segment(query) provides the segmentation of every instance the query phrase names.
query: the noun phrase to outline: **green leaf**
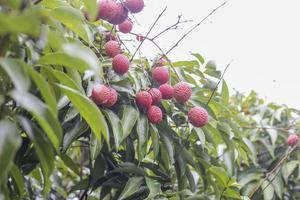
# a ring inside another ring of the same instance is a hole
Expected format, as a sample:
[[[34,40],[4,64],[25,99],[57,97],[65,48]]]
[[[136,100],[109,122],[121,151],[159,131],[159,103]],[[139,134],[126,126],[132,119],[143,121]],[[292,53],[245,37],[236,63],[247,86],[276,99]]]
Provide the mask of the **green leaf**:
[[[44,0],[40,2],[40,4],[48,8],[54,9],[55,8],[64,6],[67,7],[65,6],[70,6],[66,1],[62,0]]]
[[[161,188],[161,184],[158,182],[154,180],[147,177],[145,177],[146,183],[150,191],[148,196],[147,199],[151,199],[162,193]]]
[[[16,184],[18,192],[20,197],[23,197],[24,192],[25,192],[24,188],[25,188],[24,184],[23,177],[18,167],[14,164],[13,164],[9,173],[9,174],[12,178]]]
[[[200,128],[195,127],[193,128],[197,134],[198,137],[201,143],[201,146],[204,151],[204,149],[206,140],[205,135],[202,129]]]
[[[58,120],[51,111],[50,108],[36,97],[29,93],[23,93],[19,91],[15,90],[13,90],[10,94],[13,99],[18,103],[20,107],[22,107],[27,110],[36,118],[40,125],[44,130],[55,148],[57,150],[59,146],[61,141],[62,135],[62,130],[60,124]]]
[[[27,67],[28,71],[34,81],[40,92],[43,98],[48,105],[51,110],[56,117],[57,113],[57,105],[55,96],[56,95],[51,92],[52,90],[47,82],[43,76],[41,75],[36,71],[28,66]]]
[[[274,189],[271,183],[268,182],[270,181],[264,181],[264,182],[261,187],[261,188],[263,191],[264,196],[264,200],[272,200],[274,195]]]
[[[103,73],[101,65],[97,57],[93,52],[91,49],[82,45],[74,44],[66,44],[62,46],[62,48],[63,52],[49,53],[40,58],[39,62],[40,64],[51,65],[60,65],[76,69],[83,73],[87,70],[91,71],[95,74],[100,76],[103,77]]]
[[[82,15],[80,11],[76,9],[69,6],[65,6],[61,7],[58,7],[51,10],[49,14],[59,21],[71,30],[73,31],[86,42],[90,44],[91,42],[92,44],[92,37],[91,32],[88,27],[84,22],[84,20]]]
[[[0,65],[11,79],[16,89],[22,91],[27,91],[30,87],[30,79],[26,70],[20,65],[20,61],[16,59],[9,59],[1,58],[0,61]]]
[[[121,142],[130,134],[139,116],[139,112],[133,106],[125,105],[123,109],[123,114],[121,122],[122,122],[123,130],[123,136],[121,140]]]
[[[10,14],[4,14],[4,12],[0,12],[0,35],[3,35],[7,33],[12,33],[17,34],[22,33],[30,35],[36,37],[39,35],[40,31],[40,24],[41,22],[40,15],[37,10],[29,9],[27,10],[21,14],[13,13],[15,12],[10,12]]]
[[[200,54],[196,53],[192,53],[192,55],[196,57],[202,65],[206,62],[205,61],[204,59]]]
[[[86,121],[88,123],[99,142],[101,143],[101,137],[100,135],[101,133],[109,146],[109,136],[108,127],[105,119],[102,113],[95,103],[85,96],[83,95],[79,92],[71,88],[61,85],[57,84],[62,91],[70,100],[74,106],[79,112]]]
[[[221,95],[223,100],[225,104],[228,104],[229,102],[229,90],[227,85],[225,81],[223,79],[222,86],[222,91]]]
[[[89,15],[89,18],[92,20],[90,21],[94,21],[94,20],[96,17],[98,13],[98,5],[96,0],[84,0],[84,4],[87,11]]]
[[[235,199],[241,199],[241,197],[238,190],[230,188],[227,188],[223,194],[225,196]]]
[[[287,183],[288,179],[288,178],[294,171],[295,170],[299,163],[299,161],[293,160],[292,161],[285,163],[282,168],[282,175],[286,183]]]
[[[227,174],[225,170],[223,168],[219,167],[210,167],[209,170],[210,173],[217,179],[220,184],[221,182],[221,185],[225,187],[227,184],[229,179]]]
[[[129,179],[124,188],[121,194],[118,199],[118,200],[122,200],[128,197],[133,194],[137,191],[138,191],[139,188],[143,182],[144,178],[142,177],[133,177]]]
[[[145,146],[148,139],[149,126],[147,117],[144,115],[140,115],[140,116],[137,121],[136,130],[136,131],[138,135],[138,154],[140,159],[142,159],[146,153],[145,151],[146,151],[143,147]]]
[[[15,124],[7,120],[4,120],[0,121],[0,150],[0,161],[1,159],[0,166],[0,184],[1,186],[6,177],[8,172],[11,168],[13,166],[13,162],[16,152],[21,144],[21,140],[19,135],[18,134],[18,130]]]
[[[42,170],[43,171],[44,181],[44,188],[46,184],[50,184],[49,176],[50,176],[54,168],[54,154],[52,146],[44,135],[43,132],[27,119],[23,117],[19,117],[19,119],[20,123],[27,134],[34,144],[34,148],[40,161]]]
[[[116,147],[116,149],[118,149],[122,139],[123,135],[123,129],[121,121],[119,118],[113,111],[107,109],[103,111],[106,115],[111,125],[112,130],[114,135],[114,139]]]

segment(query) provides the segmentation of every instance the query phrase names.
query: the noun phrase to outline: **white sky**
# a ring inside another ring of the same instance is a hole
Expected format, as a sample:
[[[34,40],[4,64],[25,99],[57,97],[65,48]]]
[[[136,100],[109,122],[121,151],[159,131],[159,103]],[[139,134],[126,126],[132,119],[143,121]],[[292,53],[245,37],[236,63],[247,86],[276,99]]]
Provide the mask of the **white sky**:
[[[249,92],[252,88],[259,93],[261,97],[267,97],[267,101],[274,101],[280,104],[286,104],[293,107],[300,108],[300,84],[299,72],[300,62],[298,54],[300,51],[300,30],[299,26],[300,16],[300,0],[230,0],[227,5],[219,10],[195,31],[184,40],[170,55],[173,60],[188,59],[193,59],[188,52],[196,52],[202,54],[206,60],[211,59],[215,60],[219,69],[224,69],[228,62],[233,59],[234,61],[224,77],[228,83],[229,87],[234,88],[242,92]],[[219,0],[145,0],[146,6],[143,11],[135,16],[140,25],[136,24],[132,32],[146,34],[152,24],[159,13],[167,6],[167,10],[153,31],[153,34],[177,21],[177,14],[183,14],[182,19],[191,19],[195,22],[183,25],[181,30],[171,31],[161,37],[157,40],[161,47],[165,50],[169,49],[185,31],[203,18],[213,9],[223,2]],[[145,43],[140,52],[148,57],[154,56],[159,52],[149,43]]]

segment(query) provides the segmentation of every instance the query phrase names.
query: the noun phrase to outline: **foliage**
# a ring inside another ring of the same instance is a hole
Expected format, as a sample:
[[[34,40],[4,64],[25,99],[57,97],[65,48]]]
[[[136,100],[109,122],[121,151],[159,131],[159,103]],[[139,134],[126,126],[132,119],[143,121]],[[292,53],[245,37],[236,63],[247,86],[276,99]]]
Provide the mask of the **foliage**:
[[[192,98],[185,104],[180,104],[175,101],[162,101],[160,106],[164,112],[163,122],[158,125],[154,125],[148,122],[146,115],[137,108],[134,98],[138,91],[158,86],[150,79],[152,63],[146,58],[132,60],[129,72],[123,76],[116,75],[111,68],[111,60],[103,51],[105,40],[104,30],[111,30],[111,25],[101,20],[91,23],[84,19],[83,10],[87,10],[95,17],[96,1],[64,0],[23,1],[19,0],[3,0],[0,5],[0,173],[0,196],[9,199],[35,199],[39,198],[60,199],[72,199],[76,197],[92,199],[222,199],[246,199],[253,189],[290,149],[285,142],[290,131],[298,132],[300,111],[275,104],[265,104],[253,91],[248,97],[238,93],[231,97],[225,80],[218,91],[213,92],[221,76],[213,61],[205,61],[200,54],[194,54],[195,60],[169,63],[171,78],[170,82],[173,86],[180,81],[189,82],[193,89]],[[300,154],[293,152],[283,166],[268,178],[254,195],[255,199],[299,199]],[[90,98],[92,85],[101,82],[107,84],[117,90],[119,97],[117,104],[110,109],[97,106]],[[210,116],[209,124],[201,128],[195,128],[187,122],[187,111],[194,106],[205,106]],[[173,70],[173,66],[179,77]]]

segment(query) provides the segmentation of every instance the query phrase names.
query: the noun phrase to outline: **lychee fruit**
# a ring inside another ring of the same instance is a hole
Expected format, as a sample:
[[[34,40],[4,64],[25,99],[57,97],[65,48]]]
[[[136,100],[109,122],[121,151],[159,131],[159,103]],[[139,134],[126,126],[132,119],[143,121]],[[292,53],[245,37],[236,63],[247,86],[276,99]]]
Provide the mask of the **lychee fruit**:
[[[292,146],[296,145],[299,141],[299,136],[296,134],[293,134],[289,135],[289,136],[287,140],[288,145]]]
[[[136,39],[140,42],[141,42],[146,38],[140,34],[138,34],[137,36],[136,34]]]
[[[92,90],[92,92],[91,97],[94,102],[98,105],[102,105],[107,103],[111,96],[111,92],[110,88],[107,87],[107,86],[100,84],[95,84]]]
[[[127,72],[129,68],[129,64],[130,64],[129,60],[126,56],[122,54],[119,54],[115,56],[112,61],[112,66],[114,71],[118,74],[123,75],[123,74],[127,73]]]
[[[154,124],[159,124],[162,120],[162,116],[163,118],[162,112],[160,108],[156,106],[152,106],[148,109],[147,114],[147,116],[149,121]]]
[[[110,20],[117,14],[118,10],[118,4],[113,0],[101,0],[99,3],[99,10],[98,14],[97,19],[101,19],[109,21]]]
[[[152,78],[157,82],[160,84],[163,84],[168,82],[169,78],[169,73],[167,68],[162,66],[160,67],[155,67],[152,71]]]
[[[112,18],[108,20],[111,24],[116,25],[123,23],[127,18],[128,17],[128,13],[127,9],[125,9],[121,3],[115,3],[117,4],[113,11],[111,11],[115,13],[114,14]]]
[[[106,54],[110,57],[113,57],[121,53],[121,49],[119,43],[116,41],[111,40],[109,41],[105,44],[105,50]]]
[[[192,90],[190,86],[187,83],[183,82],[179,82],[181,83],[177,83],[174,87],[174,98],[180,103],[186,103],[184,102],[188,101],[192,94]]]
[[[200,107],[194,107],[190,109],[188,113],[188,119],[191,124],[196,127],[202,127],[208,123],[208,114],[206,110],[204,108]]]
[[[152,104],[152,97],[150,93],[146,91],[141,91],[136,94],[136,102],[138,107],[142,110],[147,110]]]
[[[123,23],[119,24],[118,27],[119,31],[126,34],[126,33],[130,33],[132,29],[133,25],[132,21],[128,19],[126,19]]]
[[[108,108],[111,107],[116,104],[116,103],[118,99],[118,94],[115,89],[110,87],[109,90],[110,88],[110,96],[108,100],[104,105],[103,103],[103,106]]]
[[[142,10],[144,7],[144,1],[142,0],[127,0],[124,2],[126,7],[130,10],[130,12],[134,13],[138,13],[138,12],[142,11]]]
[[[153,104],[157,104],[161,101],[162,95],[159,89],[155,88],[151,88],[148,92],[151,94],[152,98],[152,102]]]
[[[162,98],[168,100],[173,98],[174,93],[174,89],[171,85],[167,84],[163,84],[161,85],[160,85],[159,89],[162,95]]]

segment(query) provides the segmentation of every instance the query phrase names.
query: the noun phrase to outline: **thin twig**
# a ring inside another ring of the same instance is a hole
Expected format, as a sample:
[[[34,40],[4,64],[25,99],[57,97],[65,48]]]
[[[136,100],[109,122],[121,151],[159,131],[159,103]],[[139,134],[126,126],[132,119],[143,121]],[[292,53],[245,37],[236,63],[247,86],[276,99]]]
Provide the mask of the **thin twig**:
[[[192,20],[187,20],[181,21],[181,19],[182,15],[178,15],[178,19],[177,22],[171,25],[163,30],[153,37],[152,36],[151,40],[155,40],[156,38],[160,36],[164,33],[170,30],[176,29],[179,24],[185,23],[192,22]]]
[[[207,108],[213,97],[221,81],[222,81],[225,74],[227,70],[233,61],[230,61],[223,72],[218,82],[209,98],[208,102],[206,103],[205,108]]]
[[[291,148],[288,152],[278,163],[270,172],[266,173],[266,174],[265,178],[261,181],[259,183],[250,193],[250,194],[247,196],[251,199],[254,195],[259,189],[266,180],[269,179],[270,176],[279,168],[286,162],[292,152],[293,153],[295,151],[300,143],[300,140],[298,143]]]
[[[127,51],[127,53],[128,51],[131,56],[131,53],[129,49],[121,39],[118,34],[116,34],[117,38],[125,48]]]
[[[148,36],[152,30],[159,20],[165,11],[166,11],[167,7],[164,8],[164,9],[158,16],[150,28],[145,37],[149,37]],[[139,50],[145,40],[142,40],[132,56],[131,60],[130,60],[131,62],[134,58],[134,57]]]
[[[198,27],[208,18],[212,15],[218,10],[226,4],[229,0],[224,2],[223,3],[214,9],[205,17],[197,24],[194,26],[181,37],[167,52],[166,50],[166,55],[170,53],[174,48],[176,48],[181,41],[192,32]]]

